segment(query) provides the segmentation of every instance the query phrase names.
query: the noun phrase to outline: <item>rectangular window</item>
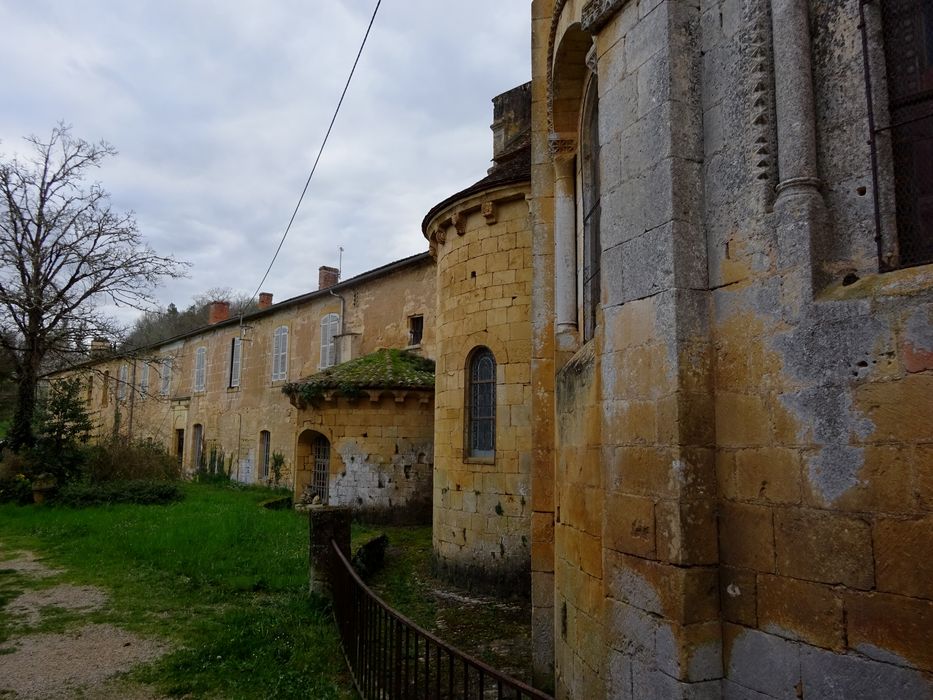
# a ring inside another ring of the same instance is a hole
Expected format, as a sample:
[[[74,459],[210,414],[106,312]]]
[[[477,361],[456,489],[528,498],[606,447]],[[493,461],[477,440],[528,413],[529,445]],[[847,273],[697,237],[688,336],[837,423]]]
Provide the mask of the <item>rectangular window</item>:
[[[198,392],[202,392],[205,390],[206,378],[206,347],[199,347],[196,351],[196,355],[194,381],[194,391]]]
[[[166,396],[169,394],[172,377],[172,360],[169,356],[162,359],[161,366],[160,395]]]
[[[192,465],[194,469],[201,469],[204,465],[203,425],[199,424],[195,424],[193,427],[193,442]]]
[[[890,111],[888,127],[879,124],[878,132],[890,128],[894,171],[898,252],[897,267],[905,267],[933,262],[933,2],[918,0],[886,0],[881,4],[887,71],[887,81]]]
[[[418,346],[421,344],[423,335],[424,321],[423,316],[419,315],[409,317],[409,346]]]
[[[286,379],[287,375],[288,347],[288,328],[285,326],[280,326],[274,330],[272,361],[272,380],[274,381]]]
[[[326,368],[334,365],[338,362],[336,342],[336,337],[339,333],[340,321],[340,315],[331,313],[325,316],[321,322],[321,343],[320,368]]]
[[[149,374],[150,366],[148,362],[143,362],[141,369],[140,390],[141,394],[145,395],[148,394],[149,388]]]
[[[229,372],[229,381],[228,386],[232,388],[240,387],[241,363],[242,339],[238,337],[231,340]]]
[[[270,470],[271,450],[271,435],[269,431],[260,431],[260,479],[264,481],[268,479]]]
[[[128,365],[124,363],[120,365],[119,374],[119,379],[117,391],[118,399],[122,401],[126,399],[127,392],[128,372]]]

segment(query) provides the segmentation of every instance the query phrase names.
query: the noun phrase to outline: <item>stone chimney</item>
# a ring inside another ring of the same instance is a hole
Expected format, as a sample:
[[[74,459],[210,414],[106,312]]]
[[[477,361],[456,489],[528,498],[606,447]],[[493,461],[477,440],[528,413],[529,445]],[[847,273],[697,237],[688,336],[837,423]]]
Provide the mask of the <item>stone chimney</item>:
[[[273,294],[266,292],[262,292],[259,294],[258,307],[261,311],[268,308],[273,304]]]
[[[209,304],[209,311],[208,324],[213,325],[225,321],[230,317],[230,304],[226,301],[214,301]]]
[[[326,289],[335,285],[338,283],[340,271],[336,268],[325,266],[321,266],[319,269],[319,290]]]
[[[491,126],[494,137],[494,149],[493,160],[498,162],[502,156],[508,154],[521,144],[524,139],[530,134],[531,122],[531,83],[526,83],[493,98],[494,114],[494,120]]]
[[[107,354],[112,350],[109,341],[103,337],[94,337],[90,344],[90,353],[91,357],[99,357]]]

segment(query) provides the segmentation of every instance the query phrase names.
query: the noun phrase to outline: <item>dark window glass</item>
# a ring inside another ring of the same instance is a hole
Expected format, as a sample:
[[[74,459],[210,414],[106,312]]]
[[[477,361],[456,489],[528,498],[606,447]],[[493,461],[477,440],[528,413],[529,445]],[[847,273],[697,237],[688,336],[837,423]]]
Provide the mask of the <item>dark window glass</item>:
[[[933,0],[885,0],[882,4],[885,50],[887,64],[891,139],[893,151],[898,241],[898,262],[901,267],[933,262]]]
[[[409,346],[413,346],[420,345],[423,335],[423,316],[413,316],[409,318]]]
[[[474,457],[490,457],[494,455],[495,445],[496,366],[495,358],[489,348],[481,348],[474,352],[469,363],[468,426],[467,436],[468,442],[468,455]]]

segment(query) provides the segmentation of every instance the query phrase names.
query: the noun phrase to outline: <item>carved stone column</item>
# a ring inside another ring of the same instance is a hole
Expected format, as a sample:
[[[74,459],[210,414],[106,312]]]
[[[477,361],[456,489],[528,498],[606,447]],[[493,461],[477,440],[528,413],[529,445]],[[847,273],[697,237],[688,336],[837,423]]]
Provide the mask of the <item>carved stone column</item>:
[[[826,235],[826,213],[818,176],[814,91],[812,74],[808,6],[808,0],[772,0],[773,41],[778,148],[779,180],[774,208],[777,216],[778,252],[778,267],[783,270],[797,269],[800,273],[800,285],[789,285],[797,297],[784,300],[795,307],[806,298],[812,298],[819,274],[820,251],[826,243],[821,239]]]
[[[556,331],[558,338],[571,333],[575,334],[577,329],[576,234],[574,171],[575,140],[552,135],[550,145],[555,171],[554,214],[555,268],[555,303]]]

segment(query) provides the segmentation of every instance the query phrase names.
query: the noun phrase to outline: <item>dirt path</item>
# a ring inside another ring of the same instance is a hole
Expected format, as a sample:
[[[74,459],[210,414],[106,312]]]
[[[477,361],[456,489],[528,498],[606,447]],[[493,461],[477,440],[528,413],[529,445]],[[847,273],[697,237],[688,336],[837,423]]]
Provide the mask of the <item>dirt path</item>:
[[[121,679],[121,675],[166,653],[168,646],[160,641],[144,638],[115,626],[81,621],[81,616],[104,609],[109,603],[109,595],[105,590],[91,586],[77,586],[53,581],[66,572],[48,566],[32,553],[7,551],[0,544],[0,583],[3,589],[26,589],[0,609],[0,617],[13,632],[8,639],[0,643],[0,697],[4,700],[36,700],[46,698],[68,698],[146,700],[162,700],[160,696],[147,687]],[[59,632],[44,632],[39,630],[47,615],[62,611],[75,615],[78,622]]]

